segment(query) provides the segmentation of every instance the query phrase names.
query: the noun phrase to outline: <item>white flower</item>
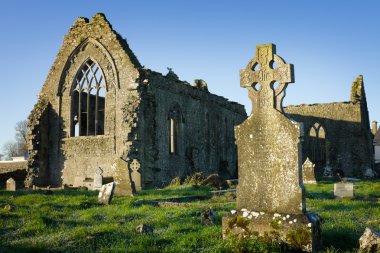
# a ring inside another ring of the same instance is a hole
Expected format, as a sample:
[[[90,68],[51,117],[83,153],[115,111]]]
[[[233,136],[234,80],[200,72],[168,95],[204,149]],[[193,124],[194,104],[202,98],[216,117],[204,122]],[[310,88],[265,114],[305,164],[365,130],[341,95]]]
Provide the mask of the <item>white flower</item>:
[[[240,210],[243,212],[247,212],[248,210],[244,208]]]
[[[275,212],[274,217],[280,217],[281,215],[277,213],[276,214]]]
[[[297,219],[294,219],[293,222],[296,223],[297,221]]]
[[[278,221],[278,224],[281,224],[282,222],[283,221]]]
[[[260,215],[264,215],[264,212],[260,212]]]
[[[273,221],[275,218],[276,217],[272,217]]]
[[[251,212],[251,213],[256,219],[260,214],[258,212]]]
[[[254,216],[250,215],[249,214],[248,219],[252,219],[252,217]]]
[[[248,216],[248,212],[244,211],[243,213],[243,217],[247,217]]]
[[[234,214],[238,211],[235,210],[231,210],[231,214]]]
[[[286,215],[286,218],[290,218],[290,215]]]
[[[289,224],[292,224],[293,222],[294,221],[289,221]]]
[[[310,227],[313,225],[310,223],[309,222],[307,226]]]
[[[281,218],[285,221],[286,219],[286,217]]]

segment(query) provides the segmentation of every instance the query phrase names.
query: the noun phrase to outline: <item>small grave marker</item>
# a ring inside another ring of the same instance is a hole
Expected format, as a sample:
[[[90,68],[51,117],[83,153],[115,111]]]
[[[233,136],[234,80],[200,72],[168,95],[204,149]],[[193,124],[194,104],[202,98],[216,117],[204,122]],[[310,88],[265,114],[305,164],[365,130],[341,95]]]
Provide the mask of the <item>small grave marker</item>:
[[[13,178],[9,178],[6,182],[6,190],[9,191],[16,191],[16,183],[14,179]]]
[[[354,188],[353,183],[347,182],[339,182],[334,184],[334,196],[338,198],[353,198],[354,196]]]
[[[93,186],[93,190],[100,190],[101,186],[102,188],[103,182],[103,177],[102,175],[103,171],[99,166],[96,170],[94,177]]]

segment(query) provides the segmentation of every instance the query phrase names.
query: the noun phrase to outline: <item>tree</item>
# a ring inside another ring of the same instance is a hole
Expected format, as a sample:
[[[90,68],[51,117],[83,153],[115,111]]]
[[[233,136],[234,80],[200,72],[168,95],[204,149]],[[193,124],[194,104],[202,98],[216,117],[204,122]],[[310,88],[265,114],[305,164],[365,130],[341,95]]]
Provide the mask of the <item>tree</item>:
[[[28,130],[28,120],[23,120],[18,122],[17,122],[15,126],[16,135],[16,139],[19,146],[19,153],[24,154],[22,153],[27,152],[27,148]]]
[[[14,157],[19,155],[19,146],[17,142],[11,141],[7,141],[3,146],[3,150],[5,154],[8,158]]]

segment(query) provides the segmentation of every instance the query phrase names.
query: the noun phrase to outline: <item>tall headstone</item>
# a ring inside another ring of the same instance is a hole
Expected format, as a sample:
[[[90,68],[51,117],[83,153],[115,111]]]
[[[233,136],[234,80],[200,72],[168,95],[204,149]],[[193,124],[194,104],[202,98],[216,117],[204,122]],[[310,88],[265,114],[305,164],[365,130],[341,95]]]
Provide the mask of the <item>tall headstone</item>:
[[[140,163],[135,159],[134,158],[130,165],[132,181],[133,181],[135,186],[136,190],[141,190],[141,175],[139,171],[140,167]]]
[[[102,177],[103,170],[99,167],[98,166],[95,172],[93,184],[93,190],[100,190],[101,186],[102,188],[103,182],[103,175]]]
[[[302,128],[300,123],[290,120],[283,112],[282,103],[288,83],[294,82],[293,71],[293,65],[284,63],[286,62],[275,54],[275,45],[269,44],[256,47],[256,55],[250,62],[246,68],[240,72],[241,80],[241,87],[247,88],[252,103],[253,111],[249,118],[236,128],[236,140],[238,148],[239,178],[237,201],[238,208],[246,208],[252,210],[265,210],[273,212],[296,213],[303,213],[305,209],[305,199],[302,186],[300,182],[301,158],[301,142]],[[274,69],[273,64],[279,64]]]
[[[302,167],[303,183],[310,184],[314,184],[316,183],[315,172],[315,163],[314,165],[308,157],[303,164]]]
[[[114,164],[114,171],[115,191],[115,195],[122,196],[133,196],[136,192],[135,187],[131,179],[131,173],[128,167],[128,163],[120,158],[117,158]]]
[[[310,213],[306,213],[306,207],[304,189],[302,182],[302,155],[301,141],[303,133],[303,129],[301,124],[292,120],[284,113],[282,105],[287,85],[294,82],[293,66],[287,63],[280,57],[276,53],[275,45],[271,44],[256,46],[256,55],[249,63],[245,69],[240,72],[241,82],[241,87],[247,88],[249,96],[252,102],[252,113],[244,122],[235,128],[236,141],[238,148],[238,159],[239,183],[237,189],[237,205],[238,209],[223,217],[223,237],[233,234],[243,235],[243,239],[246,233],[257,233],[260,237],[271,236],[272,239],[304,251],[309,251],[318,248],[321,224],[318,216]],[[291,238],[300,236],[305,239],[299,245],[295,245]],[[239,216],[248,222],[241,224]],[[238,227],[242,224],[248,224],[244,228]]]
[[[9,178],[6,182],[6,190],[9,191],[16,191],[16,182],[13,178]]]

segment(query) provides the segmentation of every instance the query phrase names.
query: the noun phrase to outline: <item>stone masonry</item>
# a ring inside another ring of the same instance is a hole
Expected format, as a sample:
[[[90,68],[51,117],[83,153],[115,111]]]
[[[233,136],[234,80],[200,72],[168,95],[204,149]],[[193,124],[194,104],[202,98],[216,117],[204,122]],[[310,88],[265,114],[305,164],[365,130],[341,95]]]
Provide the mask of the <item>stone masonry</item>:
[[[351,86],[351,99],[347,102],[341,102],[322,104],[305,104],[294,106],[287,106],[284,110],[288,113],[290,117],[300,122],[303,122],[305,131],[302,153],[304,158],[309,157],[315,165],[317,180],[321,180],[323,175],[323,171],[326,164],[330,164],[334,171],[339,169],[343,171],[344,176],[362,178],[367,168],[373,166],[373,155],[372,136],[370,126],[364,85],[363,76],[359,75]],[[319,133],[323,130],[323,135],[320,135],[316,138],[313,126],[319,126]]]
[[[76,177],[93,178],[95,168],[100,167],[103,171],[103,178],[114,178],[115,161],[123,161],[128,169],[134,160],[139,162],[141,188],[154,187],[166,185],[176,176],[184,177],[200,170],[206,174],[218,173],[226,177],[237,177],[237,159],[233,128],[247,117],[243,106],[209,92],[205,81],[197,79],[193,85],[179,79],[172,70],[166,75],[144,68],[137,59],[126,42],[112,27],[103,14],[96,14],[91,21],[85,18],[78,18],[65,37],[62,45],[39,95],[39,99],[29,118],[29,171],[37,173],[29,173],[29,184],[58,186],[64,184],[73,184]],[[99,94],[93,91],[104,90],[104,97]],[[92,88],[81,87],[85,83]]]

